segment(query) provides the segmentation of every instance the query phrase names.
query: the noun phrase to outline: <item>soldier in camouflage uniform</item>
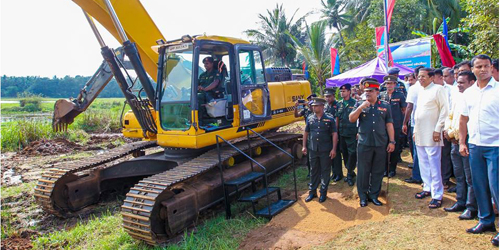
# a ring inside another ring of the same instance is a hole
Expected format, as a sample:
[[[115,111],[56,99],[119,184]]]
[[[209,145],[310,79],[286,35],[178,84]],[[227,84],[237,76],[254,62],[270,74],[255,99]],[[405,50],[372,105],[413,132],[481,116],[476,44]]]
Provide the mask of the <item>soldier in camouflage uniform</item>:
[[[309,189],[309,194],[305,201],[308,202],[317,197],[316,189],[320,186],[320,197],[319,202],[325,202],[330,178],[331,161],[336,155],[337,139],[336,124],[334,118],[329,114],[324,112],[325,99],[319,98],[314,98],[312,103],[314,114],[311,114],[307,119],[305,130],[303,137],[303,146],[302,150],[304,154],[308,155],[311,165],[311,175]]]
[[[304,117],[304,119],[307,123],[307,117],[313,114],[312,108],[310,105],[312,98],[317,97],[316,94],[312,94],[307,97],[307,103],[303,103],[304,107],[303,109],[299,111],[298,106],[299,106],[299,102],[298,100],[295,104],[294,115],[296,118],[300,117]],[[311,172],[309,157],[306,157],[307,163],[308,173],[307,177],[310,177],[310,170]]]
[[[338,102],[338,109],[337,116],[339,127],[338,133],[340,138],[339,143],[340,152],[341,152],[344,165],[347,169],[347,177],[343,180],[348,183],[349,186],[353,186],[355,181],[356,173],[355,175],[354,171],[356,167],[357,159],[356,150],[357,152],[357,122],[349,122],[349,114],[353,111],[356,104],[356,100],[351,97],[351,84],[345,84],[340,87],[340,91],[342,100]]]
[[[396,91],[397,77],[392,75],[388,75],[384,77],[384,83],[386,84],[387,90],[380,93],[380,100],[385,101],[390,104],[391,108],[391,114],[392,116],[396,143],[394,152],[390,155],[390,161],[389,172],[384,173],[384,176],[394,177],[396,174],[396,168],[400,157],[401,149],[402,148],[400,134],[401,136],[401,131],[407,104],[406,103],[406,99],[403,93]]]
[[[329,113],[330,114],[336,119],[336,123],[338,126],[337,110],[338,112],[338,103],[335,99],[335,92],[336,92],[334,88],[326,88],[324,91],[325,98],[327,102],[327,106],[325,108],[325,113]],[[333,159],[332,164],[332,180],[335,182],[339,181],[343,179],[342,164],[342,162],[340,152],[340,147],[337,147],[336,157]],[[337,129],[338,131],[338,127],[337,125]]]

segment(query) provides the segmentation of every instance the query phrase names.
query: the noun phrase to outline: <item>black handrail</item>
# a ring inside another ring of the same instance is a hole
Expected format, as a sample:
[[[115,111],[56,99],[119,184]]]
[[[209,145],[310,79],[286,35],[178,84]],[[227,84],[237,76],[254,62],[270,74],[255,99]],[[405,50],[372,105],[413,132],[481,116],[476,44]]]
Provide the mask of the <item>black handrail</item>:
[[[286,151],[269,140],[253,130],[251,128],[247,127],[246,126],[247,133],[247,137],[249,137],[248,135],[248,131],[251,131],[258,136],[264,140],[287,155],[292,159],[292,165],[294,181],[295,197],[295,201],[299,200],[298,199],[297,185],[295,168],[293,155],[292,155]]]
[[[271,215],[271,210],[270,206],[269,193],[267,179],[267,169],[262,165],[246,154],[241,150],[220,136],[216,134],[216,138],[218,154],[219,163],[218,163],[221,175],[221,183],[223,188],[224,196],[224,201],[226,209],[226,217],[228,220],[231,216],[230,207],[228,207],[227,194],[225,186],[225,183],[223,175],[222,160],[221,161],[220,146],[219,139],[223,140],[224,142],[240,153],[246,157],[252,162],[264,170],[264,185],[266,189],[266,196],[268,212],[269,216]]]

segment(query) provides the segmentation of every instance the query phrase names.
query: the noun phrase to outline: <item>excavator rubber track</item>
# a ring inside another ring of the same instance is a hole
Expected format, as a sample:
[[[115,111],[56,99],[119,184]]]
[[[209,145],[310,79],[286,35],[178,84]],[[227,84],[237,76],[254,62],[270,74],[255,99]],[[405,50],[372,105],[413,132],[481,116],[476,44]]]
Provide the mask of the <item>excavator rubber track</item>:
[[[53,200],[55,187],[59,184],[58,182],[69,174],[75,174],[101,167],[106,168],[105,163],[111,162],[138,151],[141,150],[157,146],[156,141],[138,141],[140,142],[135,142],[109,150],[103,154],[96,157],[88,158],[71,162],[67,162],[58,164],[52,168],[46,173],[42,174],[42,177],[39,179],[35,188],[34,195],[37,203],[48,213],[53,214],[59,217],[67,217],[67,212],[70,212],[57,207],[55,201]]]
[[[212,149],[178,166],[173,169],[145,178],[133,187],[127,195],[121,208],[121,214],[123,218],[123,223],[122,225],[128,234],[135,239],[141,240],[150,245],[157,245],[165,242],[165,238],[159,237],[153,231],[151,227],[151,222],[160,218],[159,212],[164,193],[169,191],[173,186],[205,172],[213,168],[218,166],[219,161],[217,149]],[[287,143],[296,140],[303,135],[276,132],[266,136],[272,143]],[[253,148],[266,145],[268,143],[261,139],[251,140],[250,145],[246,139],[233,144],[245,153],[250,147]],[[240,153],[230,147],[221,147],[221,160],[222,162]]]

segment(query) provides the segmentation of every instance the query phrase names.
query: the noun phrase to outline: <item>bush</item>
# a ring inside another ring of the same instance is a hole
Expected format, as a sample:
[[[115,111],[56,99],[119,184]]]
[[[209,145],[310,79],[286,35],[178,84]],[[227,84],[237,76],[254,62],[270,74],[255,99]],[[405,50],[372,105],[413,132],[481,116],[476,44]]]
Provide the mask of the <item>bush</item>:
[[[18,98],[20,98],[20,106],[22,109],[22,111],[31,112],[35,112],[40,111],[42,110],[41,103],[43,99],[41,95],[36,95],[31,93],[25,92],[24,92],[20,94],[19,93]]]

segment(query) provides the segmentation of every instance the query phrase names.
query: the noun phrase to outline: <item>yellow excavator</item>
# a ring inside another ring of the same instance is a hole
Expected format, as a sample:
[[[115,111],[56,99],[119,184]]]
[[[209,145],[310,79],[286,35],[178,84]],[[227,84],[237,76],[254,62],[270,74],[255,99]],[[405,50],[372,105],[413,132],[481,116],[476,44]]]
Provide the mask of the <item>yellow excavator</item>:
[[[73,0],[83,11],[101,47],[104,62],[74,100],[58,100],[55,105],[53,124],[55,130],[65,130],[79,113],[84,112],[108,82],[114,77],[131,109],[121,118],[124,137],[142,139],[89,158],[55,165],[39,179],[35,188],[35,199],[46,212],[62,217],[75,215],[84,208],[97,203],[104,194],[127,193],[121,209],[124,229],[133,237],[153,246],[164,242],[195,223],[200,212],[218,203],[225,204],[227,218],[231,216],[230,202],[238,197],[238,201],[251,203],[254,213],[269,218],[291,205],[298,198],[295,188],[295,199],[282,199],[279,187],[268,186],[268,176],[284,168],[294,165],[294,160],[302,158],[300,135],[277,131],[280,127],[298,121],[294,116],[295,102],[311,94],[310,83],[304,80],[295,80],[289,68],[266,68],[260,48],[244,40],[228,37],[203,35],[193,36],[186,35],[176,40],[166,40],[138,0]],[[200,102],[200,77],[205,71],[203,59],[212,57],[215,72],[220,76],[217,90],[210,100]],[[95,19],[123,45],[115,51],[107,47],[95,25]],[[145,149],[159,146],[163,151],[146,155]],[[242,196],[241,190],[251,187],[250,195]],[[274,201],[270,200],[271,193],[278,198]],[[134,158],[125,160],[131,154]]]

